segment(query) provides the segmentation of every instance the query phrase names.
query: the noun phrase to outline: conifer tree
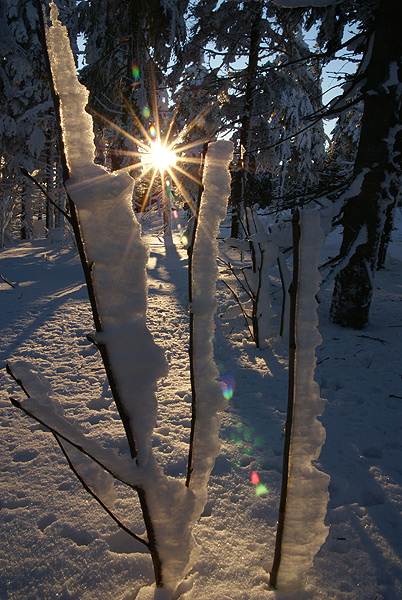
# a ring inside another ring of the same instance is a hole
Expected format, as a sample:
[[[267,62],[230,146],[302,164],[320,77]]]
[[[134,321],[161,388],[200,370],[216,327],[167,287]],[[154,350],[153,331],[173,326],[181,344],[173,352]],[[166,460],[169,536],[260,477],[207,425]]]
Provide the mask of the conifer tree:
[[[180,47],[185,34],[185,22],[183,17],[188,0],[176,0],[172,2],[161,0],[140,3],[133,0],[116,0],[112,3],[105,0],[80,1],[78,6],[79,29],[85,40],[84,66],[81,72],[81,80],[90,91],[89,108],[93,115],[98,151],[98,160],[115,170],[134,161],[128,154],[138,149],[134,143],[123,132],[140,137],[139,122],[147,129],[155,125],[166,109],[165,85],[164,80],[168,64],[172,55],[180,52]]]
[[[1,105],[0,124],[0,197],[2,220],[2,226],[26,239],[33,236],[33,216],[47,216],[47,224],[51,228],[56,224],[44,197],[20,171],[21,166],[30,173],[35,173],[36,178],[47,186],[56,187],[58,155],[55,144],[53,107],[51,101],[38,25],[39,21],[38,6],[42,11],[42,5],[34,0],[0,0],[0,101]],[[71,19],[75,0],[60,0],[65,18]],[[8,223],[4,222],[7,214]]]
[[[237,149],[233,167],[232,194],[231,198],[233,219],[232,236],[239,234],[239,216],[243,205],[257,203],[264,205],[272,202],[269,190],[282,191],[282,195],[306,189],[306,180],[312,186],[320,176],[324,155],[324,135],[321,123],[309,124],[306,119],[319,109],[321,96],[319,72],[309,60],[312,54],[302,39],[301,26],[302,12],[297,19],[295,13],[279,9],[269,2],[258,2],[254,0],[238,3],[203,0],[193,5],[192,16],[195,23],[184,53],[184,60],[194,66],[199,62],[212,67],[209,72],[214,74],[212,85],[204,90],[208,94],[215,94],[221,113],[220,129],[232,133]],[[294,177],[289,176],[288,168],[294,170]],[[303,127],[307,131],[302,135]]]

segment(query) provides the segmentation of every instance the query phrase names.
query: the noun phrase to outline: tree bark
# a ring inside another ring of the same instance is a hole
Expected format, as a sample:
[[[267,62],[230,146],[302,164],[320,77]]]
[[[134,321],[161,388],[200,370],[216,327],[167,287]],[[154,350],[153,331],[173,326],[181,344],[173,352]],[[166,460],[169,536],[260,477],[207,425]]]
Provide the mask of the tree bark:
[[[232,213],[231,237],[239,238],[240,232],[241,210],[244,203],[244,198],[247,181],[247,174],[249,166],[250,152],[250,139],[251,119],[255,93],[256,83],[255,84],[260,50],[260,26],[262,18],[262,2],[255,1],[250,4],[250,10],[253,15],[251,26],[249,51],[247,71],[247,79],[244,103],[244,112],[241,120],[241,124],[239,146],[239,157],[234,174],[231,197]]]
[[[363,328],[368,322],[373,290],[372,279],[377,266],[379,252],[389,206],[394,203],[399,192],[396,180],[400,179],[401,171],[401,159],[396,155],[401,148],[401,140],[398,132],[400,125],[400,104],[401,96],[397,83],[401,81],[402,39],[400,35],[400,26],[402,22],[402,3],[391,0],[382,0],[376,16],[373,46],[369,63],[366,72],[365,98],[360,141],[354,169],[355,178],[365,171],[362,187],[357,194],[348,200],[344,208],[342,221],[344,228],[341,252],[346,256],[362,229],[366,231],[366,239],[354,251],[347,266],[336,277],[330,314],[333,322],[346,327]]]

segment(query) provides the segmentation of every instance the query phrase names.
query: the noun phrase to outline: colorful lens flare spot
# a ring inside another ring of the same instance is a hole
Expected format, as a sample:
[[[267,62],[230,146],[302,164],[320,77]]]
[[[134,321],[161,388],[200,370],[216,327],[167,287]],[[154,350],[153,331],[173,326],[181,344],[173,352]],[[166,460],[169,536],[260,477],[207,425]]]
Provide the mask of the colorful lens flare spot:
[[[233,397],[235,388],[235,383],[234,378],[232,374],[228,374],[220,377],[219,381],[220,381],[222,393],[225,399],[229,400]]]
[[[260,480],[258,474],[256,472],[252,472],[251,477],[251,483],[254,485],[256,485],[260,483]]]
[[[140,73],[139,68],[138,66],[134,64],[132,67],[132,75],[134,79],[135,82],[139,82],[140,78]]]
[[[260,483],[256,485],[255,492],[257,496],[262,497],[267,495],[268,493],[268,488],[262,483]]]
[[[156,130],[154,126],[151,126],[150,129],[150,134],[152,138],[155,138],[156,134]]]
[[[256,472],[252,472],[251,477],[251,483],[256,486],[255,487],[255,494],[259,497],[263,497],[267,495],[268,493],[268,489],[264,484],[260,482],[260,478]]]
[[[178,217],[178,212],[175,208],[173,211],[173,215],[176,220]]]
[[[144,118],[149,118],[150,114],[150,109],[148,107],[144,107],[143,111],[142,111]]]

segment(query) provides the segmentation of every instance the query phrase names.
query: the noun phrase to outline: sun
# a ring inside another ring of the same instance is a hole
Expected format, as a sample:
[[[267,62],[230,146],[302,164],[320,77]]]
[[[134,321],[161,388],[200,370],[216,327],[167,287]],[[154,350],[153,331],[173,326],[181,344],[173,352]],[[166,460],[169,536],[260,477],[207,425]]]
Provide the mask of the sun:
[[[153,168],[159,170],[162,176],[164,172],[169,170],[176,165],[177,159],[177,155],[171,148],[171,146],[167,146],[159,141],[154,141],[149,147],[148,151],[144,153],[144,156],[142,160],[146,165],[150,165]]]
[[[161,128],[160,118],[156,108],[151,126],[146,127],[127,101],[126,107],[138,130],[139,137],[133,136],[97,112],[97,116],[122,135],[136,147],[136,151],[128,150],[119,150],[119,154],[123,154],[130,158],[130,164],[121,168],[129,173],[136,181],[136,183],[147,182],[147,190],[142,200],[141,213],[146,208],[155,188],[161,188],[164,211],[171,204],[172,190],[175,189],[188,205],[191,210],[196,211],[195,200],[183,184],[184,180],[190,180],[200,188],[202,176],[200,169],[202,157],[202,148],[209,139],[196,139],[189,143],[184,141],[192,129],[196,127],[206,114],[207,110],[202,111],[176,135],[171,136],[176,115],[176,111],[166,127]],[[148,108],[146,113],[142,111],[149,123],[151,112]],[[192,167],[193,175],[187,167]],[[162,129],[166,129],[166,133],[162,134]],[[156,97],[153,103],[157,106]],[[198,168],[198,173],[193,172]]]

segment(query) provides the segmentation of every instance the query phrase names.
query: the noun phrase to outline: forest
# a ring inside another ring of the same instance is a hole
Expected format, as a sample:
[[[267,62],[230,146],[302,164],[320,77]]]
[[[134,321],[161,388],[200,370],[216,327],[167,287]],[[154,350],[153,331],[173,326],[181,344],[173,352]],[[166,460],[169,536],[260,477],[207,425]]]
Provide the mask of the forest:
[[[124,0],[0,0],[1,103],[0,126],[0,293],[2,297],[1,398],[3,498],[0,597],[150,600],[255,600],[274,599],[399,600],[402,589],[400,530],[402,481],[399,463],[401,376],[397,350],[400,310],[400,234],[402,5],[390,0],[150,0],[142,3]]]

